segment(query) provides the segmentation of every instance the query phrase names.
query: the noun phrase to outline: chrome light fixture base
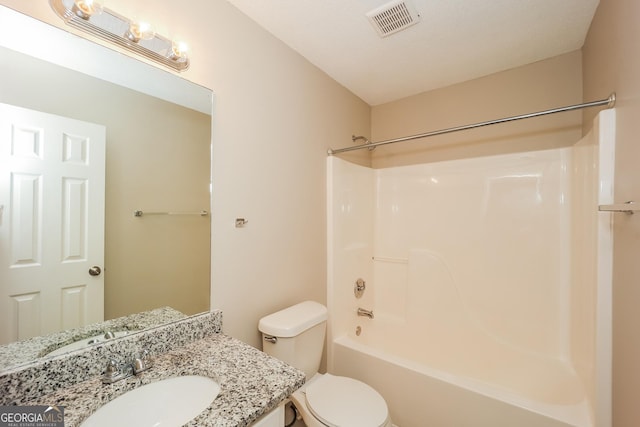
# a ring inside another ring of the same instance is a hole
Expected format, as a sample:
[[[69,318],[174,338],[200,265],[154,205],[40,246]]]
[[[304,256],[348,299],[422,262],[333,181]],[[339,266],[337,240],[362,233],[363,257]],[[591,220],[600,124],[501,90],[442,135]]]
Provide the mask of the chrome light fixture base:
[[[78,7],[77,2],[83,0],[49,0],[50,6],[67,24],[139,55],[176,71],[185,71],[189,66],[190,62],[183,48],[177,48],[177,43],[161,35],[155,34],[148,38],[131,37],[131,26],[138,24],[105,7],[101,7],[94,13],[87,12],[87,9]]]

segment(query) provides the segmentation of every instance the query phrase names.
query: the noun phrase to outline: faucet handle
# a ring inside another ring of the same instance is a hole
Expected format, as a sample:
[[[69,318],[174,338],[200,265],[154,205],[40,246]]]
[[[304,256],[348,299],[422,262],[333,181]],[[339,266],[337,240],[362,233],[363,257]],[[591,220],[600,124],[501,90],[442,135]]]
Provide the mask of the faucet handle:
[[[148,369],[152,366],[152,358],[150,353],[148,350],[144,350],[135,356],[132,363],[133,369],[133,374],[137,374],[144,371]]]
[[[112,359],[108,361],[102,380],[103,384],[110,384],[116,381],[122,377],[123,373],[115,360]]]
[[[108,361],[105,371],[105,375],[112,375],[117,373],[120,372],[117,364],[115,360],[112,359]]]

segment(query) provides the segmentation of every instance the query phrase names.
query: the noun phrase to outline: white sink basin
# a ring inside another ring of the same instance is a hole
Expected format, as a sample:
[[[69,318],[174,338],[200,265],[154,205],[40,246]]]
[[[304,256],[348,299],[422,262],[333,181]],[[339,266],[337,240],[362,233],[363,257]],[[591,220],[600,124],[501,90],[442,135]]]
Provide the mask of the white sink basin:
[[[158,427],[181,426],[199,415],[203,410],[207,408],[220,392],[219,384],[210,378],[201,376],[180,376],[145,385],[126,393],[103,406],[82,423],[80,427],[128,427]]]

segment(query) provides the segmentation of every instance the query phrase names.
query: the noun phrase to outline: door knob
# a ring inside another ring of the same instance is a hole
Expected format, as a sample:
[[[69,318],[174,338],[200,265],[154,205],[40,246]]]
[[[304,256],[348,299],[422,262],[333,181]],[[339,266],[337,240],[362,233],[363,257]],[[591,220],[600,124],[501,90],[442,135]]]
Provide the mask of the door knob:
[[[92,266],[88,271],[91,276],[98,276],[100,275],[102,270],[101,269],[99,266]]]

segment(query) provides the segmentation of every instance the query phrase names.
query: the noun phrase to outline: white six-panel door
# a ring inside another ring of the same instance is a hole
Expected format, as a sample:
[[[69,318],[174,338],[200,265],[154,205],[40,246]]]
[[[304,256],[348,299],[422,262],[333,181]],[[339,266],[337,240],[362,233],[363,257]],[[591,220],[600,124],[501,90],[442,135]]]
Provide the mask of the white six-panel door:
[[[104,286],[103,274],[91,275],[89,270],[96,266],[103,270],[104,254],[105,141],[106,130],[103,126],[0,103],[0,344],[80,326],[103,320]]]

